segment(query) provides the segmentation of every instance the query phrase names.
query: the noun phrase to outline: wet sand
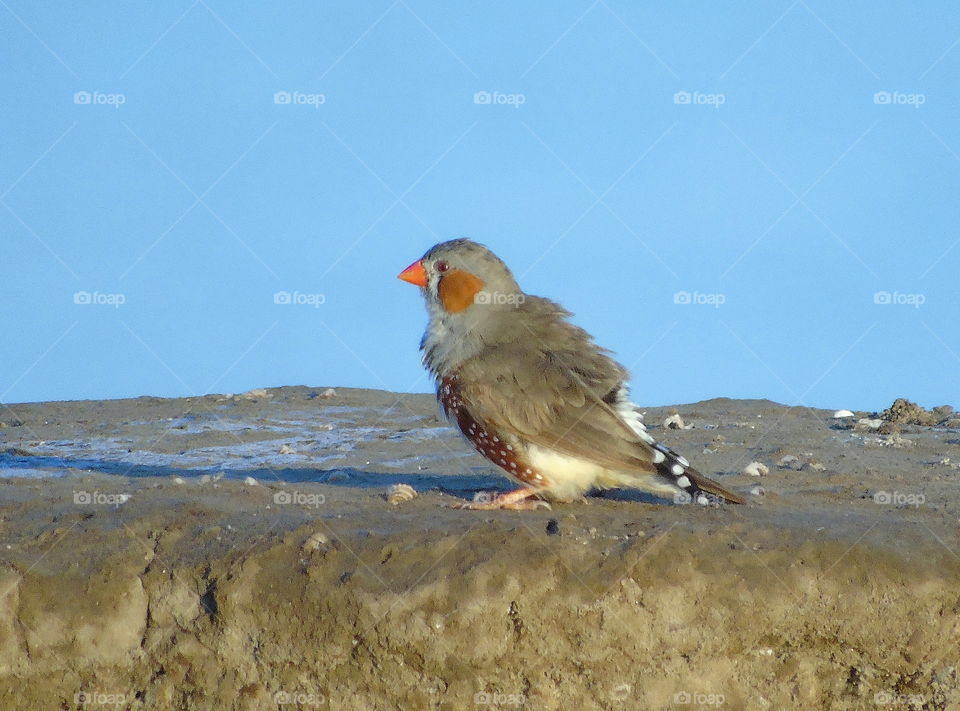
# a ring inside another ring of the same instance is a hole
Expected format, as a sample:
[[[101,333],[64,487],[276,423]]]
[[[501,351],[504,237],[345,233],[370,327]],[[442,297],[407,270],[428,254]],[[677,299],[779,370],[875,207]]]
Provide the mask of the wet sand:
[[[960,709],[960,503],[960,423],[945,416],[933,424],[853,425],[870,412],[839,420],[829,411],[723,399],[647,411],[649,429],[708,475],[750,498],[747,506],[700,507],[620,491],[537,512],[470,512],[446,507],[453,499],[510,486],[437,418],[433,397],[362,390],[286,387],[235,396],[3,405],[0,415],[0,709],[238,709],[628,709],[713,708]],[[419,494],[394,506],[386,500],[387,487],[404,482]],[[661,423],[675,411],[692,429],[665,429]],[[740,473],[753,460],[770,468],[764,477]]]

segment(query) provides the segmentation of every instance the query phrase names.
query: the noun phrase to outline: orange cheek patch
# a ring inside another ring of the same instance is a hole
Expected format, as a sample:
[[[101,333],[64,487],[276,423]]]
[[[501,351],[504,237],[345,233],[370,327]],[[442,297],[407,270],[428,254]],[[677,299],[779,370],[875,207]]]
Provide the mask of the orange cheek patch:
[[[456,313],[465,309],[474,303],[475,295],[483,288],[484,284],[482,280],[470,273],[459,269],[453,269],[443,275],[438,284],[438,293],[442,306],[447,312]]]

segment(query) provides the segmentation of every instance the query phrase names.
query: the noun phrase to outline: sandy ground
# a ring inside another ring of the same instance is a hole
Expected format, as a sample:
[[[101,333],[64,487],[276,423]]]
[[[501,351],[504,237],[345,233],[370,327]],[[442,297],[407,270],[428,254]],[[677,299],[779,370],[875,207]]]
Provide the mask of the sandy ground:
[[[359,390],[289,387],[226,397],[0,405],[0,709],[667,709],[960,709],[960,502],[960,421],[943,416],[924,424],[854,424],[858,418],[832,419],[832,412],[724,399],[647,411],[651,431],[726,486],[749,495],[748,506],[701,507],[616,492],[538,512],[469,512],[445,507],[452,499],[509,485],[437,420],[433,397]],[[409,483],[420,495],[397,505],[385,500],[388,486]],[[664,429],[660,423],[677,411],[691,429]],[[740,473],[753,460],[770,468],[761,478]]]

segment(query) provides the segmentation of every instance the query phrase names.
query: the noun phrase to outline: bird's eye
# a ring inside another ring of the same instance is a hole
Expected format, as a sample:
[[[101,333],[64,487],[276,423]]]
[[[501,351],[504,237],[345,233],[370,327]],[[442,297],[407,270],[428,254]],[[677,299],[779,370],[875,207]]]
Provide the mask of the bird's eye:
[[[436,270],[441,273],[447,271],[449,267],[448,263],[444,261],[438,261],[435,265]]]

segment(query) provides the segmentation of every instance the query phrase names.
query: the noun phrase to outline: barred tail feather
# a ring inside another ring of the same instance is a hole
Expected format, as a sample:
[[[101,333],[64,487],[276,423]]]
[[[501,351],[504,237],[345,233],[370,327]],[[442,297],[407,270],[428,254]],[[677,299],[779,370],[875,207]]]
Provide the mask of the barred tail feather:
[[[742,504],[746,502],[742,497],[727,490],[717,483],[701,474],[688,463],[687,459],[660,443],[653,443],[654,455],[654,463],[660,476],[675,486],[689,497],[689,501],[703,504],[716,503],[718,498],[733,503]]]

